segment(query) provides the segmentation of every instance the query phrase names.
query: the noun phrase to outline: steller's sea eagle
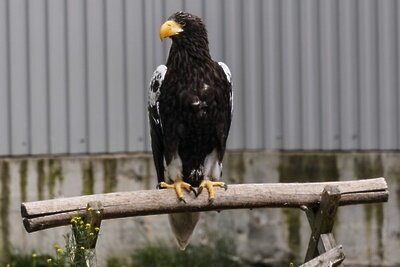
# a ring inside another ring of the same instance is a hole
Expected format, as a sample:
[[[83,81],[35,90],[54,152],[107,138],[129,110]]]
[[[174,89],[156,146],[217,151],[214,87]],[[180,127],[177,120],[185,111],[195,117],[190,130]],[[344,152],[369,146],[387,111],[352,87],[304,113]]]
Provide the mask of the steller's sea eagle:
[[[152,151],[158,179],[158,188],[171,188],[175,190],[179,200],[185,202],[183,193],[184,189],[197,195],[201,193],[204,187],[208,190],[210,205],[215,198],[214,186],[227,188],[226,184],[219,181],[222,174],[222,162],[232,118],[232,95],[231,72],[225,63],[213,61],[210,55],[207,33],[205,26],[199,17],[185,12],[176,12],[160,27],[160,39],[171,38],[172,43],[166,65],[159,65],[153,75],[149,88],[148,105]],[[199,218],[199,213],[178,213],[169,215],[169,221],[173,232],[181,249],[185,249],[195,226]],[[194,187],[198,187],[197,193]]]

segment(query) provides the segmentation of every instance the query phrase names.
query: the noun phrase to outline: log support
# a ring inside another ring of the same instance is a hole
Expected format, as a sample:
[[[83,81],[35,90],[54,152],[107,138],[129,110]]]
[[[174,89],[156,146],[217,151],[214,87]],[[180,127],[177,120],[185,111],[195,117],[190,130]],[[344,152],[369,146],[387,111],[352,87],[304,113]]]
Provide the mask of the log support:
[[[83,220],[86,232],[83,234],[90,236],[89,243],[82,243],[86,240],[81,240],[77,237],[80,233],[80,228],[73,224],[73,231],[78,247],[86,247],[89,249],[94,249],[97,241],[102,219],[103,213],[103,209],[101,201],[94,201],[87,204],[86,211],[84,215]]]
[[[388,187],[384,178],[377,178],[352,181],[316,183],[243,184],[239,185],[230,185],[227,191],[217,189],[218,197],[211,206],[205,193],[193,199],[189,193],[185,203],[178,201],[175,194],[172,190],[150,190],[101,194],[24,203],[21,206],[21,213],[26,231],[32,232],[70,224],[73,217],[82,216],[85,225],[90,229],[100,229],[101,221],[105,219],[113,219],[126,217],[184,212],[218,211],[229,209],[247,209],[272,207],[299,208],[305,211],[311,228],[311,235],[304,263],[301,267],[332,266],[343,266],[342,262],[344,258],[342,246],[337,244],[332,233],[336,212],[339,206],[348,205],[384,202],[388,202]],[[81,229],[73,226],[74,235],[77,242],[77,246],[95,250],[98,231],[92,231],[88,243],[83,244],[79,236]]]
[[[96,266],[93,257],[89,256],[94,254],[94,252],[100,229],[103,212],[103,208],[100,201],[95,201],[87,203],[86,212],[80,220],[76,220],[76,217],[71,218],[72,230],[76,244],[74,254],[74,266],[81,267],[89,267]]]
[[[343,250],[341,245],[339,245],[322,254],[315,258],[307,262],[300,266],[301,267],[327,267],[340,266],[345,257],[344,256]]]
[[[311,229],[311,234],[308,247],[305,258],[305,263],[309,262],[318,257],[319,264],[325,260],[325,265],[314,265],[317,266],[337,266],[344,267],[342,263],[344,256],[342,251],[339,258],[342,259],[333,261],[331,257],[319,257],[324,254],[338,246],[332,233],[336,213],[339,206],[339,202],[341,198],[341,194],[339,188],[336,186],[327,185],[321,195],[321,201],[318,207],[311,208],[305,207],[303,209],[306,213]]]

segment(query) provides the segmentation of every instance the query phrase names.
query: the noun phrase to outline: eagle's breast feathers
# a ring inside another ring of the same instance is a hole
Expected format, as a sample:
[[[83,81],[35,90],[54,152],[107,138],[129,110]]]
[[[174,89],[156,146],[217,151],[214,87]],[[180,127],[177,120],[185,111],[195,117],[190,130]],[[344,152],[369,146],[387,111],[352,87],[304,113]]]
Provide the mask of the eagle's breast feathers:
[[[215,128],[215,134],[221,137],[209,137],[212,139],[223,139],[219,142],[225,142],[228,134],[230,125],[233,108],[233,98],[231,73],[227,65],[221,61],[214,65],[223,70],[225,81],[214,82],[201,80],[197,82],[197,86],[189,85],[179,88],[179,84],[175,83],[175,78],[169,79],[167,72],[167,66],[163,65],[158,66],[154,72],[149,86],[148,95],[148,107],[152,138],[153,152],[157,153],[154,149],[154,143],[164,143],[165,131],[176,131],[176,138],[185,139],[185,134],[190,134],[189,139],[194,138],[191,126],[198,127],[209,127],[210,131],[206,129],[198,129],[194,132],[213,135],[211,129]],[[211,169],[208,158],[213,158],[215,152],[213,147],[209,153],[203,155],[202,164],[198,164],[197,168],[193,168],[188,171],[189,176],[198,180],[202,178],[205,174],[209,174]],[[172,164],[177,163],[182,167],[182,160],[175,158],[180,157],[179,153],[174,154],[169,156],[169,160],[166,160],[165,151],[158,151],[163,155],[158,155],[160,166],[164,169],[157,172],[164,177],[158,177],[160,182],[165,180],[166,170],[168,166],[167,162]],[[174,80],[174,83],[169,82],[170,86],[163,86],[164,82],[170,80]],[[226,83],[229,85],[225,88],[217,88],[216,85],[220,86]],[[165,147],[165,144],[158,144],[156,148],[161,146]],[[169,122],[168,124],[163,123],[163,119]],[[178,120],[184,121],[179,125]],[[171,119],[177,123],[170,123]],[[225,111],[229,109],[229,115]],[[169,127],[177,127],[173,130]],[[214,87],[209,85],[214,83]],[[168,127],[168,129],[163,129],[163,127]],[[200,140],[198,145],[202,145]]]

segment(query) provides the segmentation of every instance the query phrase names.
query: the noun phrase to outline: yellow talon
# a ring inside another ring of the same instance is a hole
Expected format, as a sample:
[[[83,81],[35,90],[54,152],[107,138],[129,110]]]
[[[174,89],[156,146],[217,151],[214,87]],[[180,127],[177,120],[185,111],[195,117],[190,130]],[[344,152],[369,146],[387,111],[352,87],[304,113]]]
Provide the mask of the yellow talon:
[[[198,195],[202,192],[203,188],[206,188],[209,194],[209,202],[211,203],[214,201],[215,197],[216,196],[214,187],[216,186],[224,188],[227,190],[227,186],[224,182],[205,180],[204,180],[200,183],[199,187],[197,195]]]
[[[177,178],[174,183],[170,184],[166,183],[167,182],[162,182],[158,184],[158,188],[161,188],[174,189],[177,195],[179,200],[184,202],[185,204],[186,202],[183,197],[184,193],[183,195],[182,187],[183,188],[188,192],[193,191],[196,196],[197,196],[196,192],[191,185],[183,181],[182,179],[178,178]]]

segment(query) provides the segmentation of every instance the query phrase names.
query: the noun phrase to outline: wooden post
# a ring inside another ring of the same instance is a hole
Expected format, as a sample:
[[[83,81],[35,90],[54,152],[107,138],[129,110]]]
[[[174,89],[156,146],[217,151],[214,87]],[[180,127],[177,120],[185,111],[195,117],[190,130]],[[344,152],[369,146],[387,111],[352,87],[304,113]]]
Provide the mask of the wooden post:
[[[307,209],[306,212],[311,228],[312,232],[309,243],[305,259],[305,262],[307,262],[321,254],[327,251],[327,248],[331,248],[331,245],[336,245],[335,241],[332,234],[330,235],[324,236],[323,240],[320,241],[322,234],[330,234],[333,228],[335,215],[338,207],[341,196],[340,192],[337,186],[331,186],[327,185],[324,189],[319,207],[316,209]],[[319,242],[322,244],[318,247]]]
[[[100,228],[103,214],[103,207],[100,201],[97,201],[93,202],[89,202],[87,206],[87,211],[86,215],[87,217],[85,219],[86,223],[90,224],[91,229],[91,233],[93,233],[94,234],[89,245],[90,250],[91,249],[95,249],[96,243],[97,241]]]
[[[300,266],[301,267],[325,267],[330,266],[334,267],[339,266],[344,259],[345,258],[342,247],[341,245],[335,247],[315,258],[310,261],[307,262]]]
[[[186,204],[178,201],[175,192],[171,190],[147,190],[90,195],[22,203],[21,210],[24,226],[28,232],[32,232],[70,224],[71,218],[77,214],[84,216],[87,203],[93,201],[101,201],[104,208],[102,219],[113,219],[126,217],[173,213],[180,212],[197,212],[214,210],[264,208],[271,207],[285,207],[298,208],[303,206],[316,207],[321,200],[321,193],[327,185],[338,186],[342,195],[340,199],[339,205],[349,205],[369,203],[386,202],[388,198],[387,184],[384,178],[350,181],[315,183],[289,183],[245,184],[230,185],[228,190],[217,188],[217,197],[211,206],[208,200],[208,194],[202,194],[196,198],[193,194],[184,194]]]
[[[319,239],[318,246],[318,250],[321,254],[321,252],[325,252],[337,246],[336,240],[335,239],[332,233],[327,233],[329,234],[321,234]]]
[[[102,205],[100,201],[88,202],[86,210],[83,220],[78,221],[81,223],[72,223],[72,228],[76,244],[74,262],[74,266],[81,267],[91,267],[95,266],[94,252],[100,228],[103,213],[103,209]]]
[[[387,184],[384,178],[350,181],[311,183],[243,184],[231,185],[227,191],[217,188],[218,198],[210,205],[207,194],[203,194],[198,197],[189,194],[185,195],[186,203],[178,202],[174,190],[149,190],[101,194],[23,203],[21,205],[21,213],[26,231],[33,232],[69,224],[74,216],[81,215],[84,219],[85,225],[89,225],[90,229],[99,229],[101,220],[127,217],[185,212],[198,212],[215,210],[264,208],[271,207],[283,207],[300,208],[306,212],[312,231],[303,267],[326,266],[340,266],[344,258],[341,246],[337,246],[332,233],[334,219],[338,206],[370,203],[387,202],[389,194]],[[83,250],[95,248],[98,232],[93,233],[90,243],[82,246]],[[74,232],[75,238],[79,232],[77,228]],[[92,266],[86,261],[85,265],[77,266]],[[85,202],[89,204],[85,208]]]

